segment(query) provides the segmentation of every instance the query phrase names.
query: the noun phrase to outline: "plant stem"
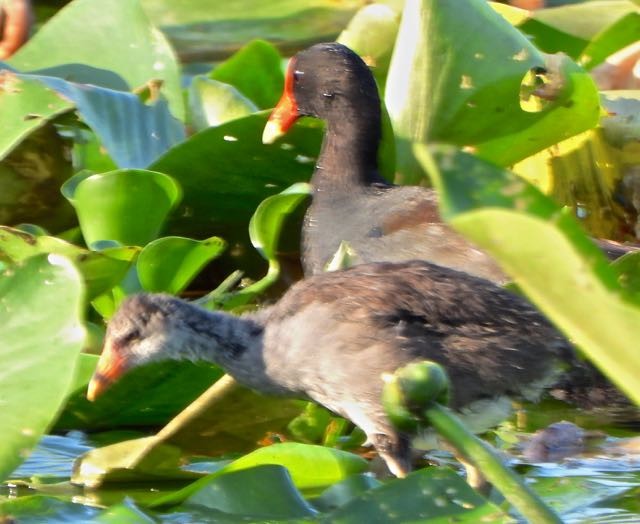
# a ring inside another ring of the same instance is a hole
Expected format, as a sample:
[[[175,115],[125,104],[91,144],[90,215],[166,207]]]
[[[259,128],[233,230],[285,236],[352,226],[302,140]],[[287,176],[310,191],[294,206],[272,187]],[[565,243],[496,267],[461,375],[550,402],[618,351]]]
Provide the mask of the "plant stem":
[[[449,409],[435,402],[431,402],[428,408],[424,412],[425,419],[465,458],[478,468],[489,482],[494,485],[523,517],[534,524],[561,524],[561,519],[552,509],[548,507],[532,489],[524,483],[518,475],[505,465],[490,446],[471,433]]]

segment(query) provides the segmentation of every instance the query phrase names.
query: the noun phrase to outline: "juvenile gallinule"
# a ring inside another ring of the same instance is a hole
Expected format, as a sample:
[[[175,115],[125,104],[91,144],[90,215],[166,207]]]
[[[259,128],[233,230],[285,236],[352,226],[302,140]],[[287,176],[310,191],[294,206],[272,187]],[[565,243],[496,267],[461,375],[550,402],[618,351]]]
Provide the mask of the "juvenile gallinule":
[[[127,299],[109,323],[104,350],[86,396],[92,400],[127,370],[144,363],[166,359],[202,360],[217,363],[242,384],[263,393],[308,398],[349,419],[362,428],[394,474],[405,475],[410,469],[410,438],[391,427],[381,404],[382,376],[412,361],[433,360],[446,368],[452,383],[452,406],[472,418],[477,431],[497,423],[510,412],[510,397],[535,398],[567,376],[562,368],[582,369],[565,339],[536,311],[522,299],[485,280],[422,261],[409,262],[364,264],[347,270],[321,274],[294,284],[276,304],[240,317],[206,310],[168,295],[138,295]]]
[[[414,186],[395,186],[382,179],[377,168],[377,155],[381,132],[381,112],[378,91],[372,73],[358,55],[343,45],[336,43],[321,43],[300,52],[291,59],[286,72],[284,93],[264,128],[263,142],[270,143],[286,132],[300,116],[312,116],[326,121],[326,131],[321,151],[312,177],[313,197],[303,225],[302,262],[306,276],[322,272],[343,241],[347,241],[356,253],[356,263],[421,259],[483,277],[501,283],[507,279],[495,262],[485,253],[467,241],[442,222],[438,212],[437,197],[433,190]],[[613,259],[635,248],[601,240],[600,246]]]

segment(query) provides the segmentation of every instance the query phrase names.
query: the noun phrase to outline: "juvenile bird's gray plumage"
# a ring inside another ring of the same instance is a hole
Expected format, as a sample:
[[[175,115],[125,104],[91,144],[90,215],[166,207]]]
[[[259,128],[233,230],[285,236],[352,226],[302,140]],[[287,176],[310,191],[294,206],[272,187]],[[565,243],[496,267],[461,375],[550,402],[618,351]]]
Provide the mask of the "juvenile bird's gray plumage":
[[[382,375],[414,361],[431,360],[444,366],[452,382],[452,407],[471,414],[491,400],[507,400],[512,397],[533,399],[568,376],[564,370],[588,367],[575,359],[573,350],[563,337],[526,301],[482,279],[421,261],[365,264],[347,270],[317,275],[293,285],[275,305],[239,317],[224,313],[208,311],[174,297],[163,295],[136,295],[125,301],[108,326],[105,349],[89,393],[91,398],[130,367],[165,358],[214,361],[244,385],[264,393],[309,398],[360,425],[394,473],[402,476],[410,469],[409,436],[401,434],[389,423],[381,403]]]

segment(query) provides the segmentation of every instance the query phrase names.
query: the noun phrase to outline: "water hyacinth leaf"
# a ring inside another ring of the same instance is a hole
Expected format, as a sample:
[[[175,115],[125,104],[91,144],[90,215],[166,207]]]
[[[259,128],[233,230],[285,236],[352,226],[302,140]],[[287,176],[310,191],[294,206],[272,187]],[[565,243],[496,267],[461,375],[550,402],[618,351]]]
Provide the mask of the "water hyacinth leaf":
[[[211,74],[210,78],[233,86],[248,99],[257,105],[261,109],[267,109],[275,106],[279,98],[284,85],[284,76],[281,64],[282,60],[278,51],[274,46],[263,40],[254,40],[246,45],[225,61],[215,67]]]
[[[88,382],[97,364],[98,357],[94,355],[84,355],[73,385],[73,392],[55,425],[57,430],[67,430],[71,429],[90,430],[123,427],[163,425],[192,402],[224,373],[218,368],[208,365],[198,365],[188,362],[163,362],[133,370],[125,375],[94,402],[89,402],[86,398],[86,390]]]
[[[269,464],[282,466],[287,469],[296,488],[302,490],[320,490],[343,480],[353,474],[361,473],[367,469],[368,464],[366,460],[356,455],[341,450],[314,445],[289,442],[259,448],[252,452],[239,458],[218,471],[158,500],[153,506],[162,506],[178,503],[188,498],[223,474]]]
[[[404,479],[395,479],[378,488],[368,491],[326,516],[332,522],[339,522],[345,524],[367,522],[420,522],[424,523],[459,522],[475,523],[480,522],[512,522],[511,517],[507,516],[496,506],[486,500],[477,493],[454,471],[444,468],[426,468],[411,474]]]
[[[20,75],[20,77],[37,79],[74,104],[84,121],[96,134],[116,165],[122,168],[145,168],[173,146],[185,139],[184,125],[171,115],[166,101],[161,99],[149,104],[144,104],[136,94],[118,91],[91,85],[73,83],[59,78],[34,75]]]
[[[256,37],[266,39],[288,49],[298,49],[319,41],[332,41],[346,25],[358,8],[365,4],[365,0],[347,0],[339,2],[332,0],[277,0],[267,3],[254,0],[241,0],[216,4],[216,9],[211,9],[210,3],[200,0],[184,0],[178,4],[170,0],[142,0],[142,5],[149,16],[168,36],[183,61],[221,61]]]
[[[0,72],[0,121],[7,123],[11,121],[11,125],[3,125],[0,131],[0,158],[4,158],[11,151],[27,136],[57,116],[73,108],[73,104],[59,96],[56,92],[36,80],[19,76],[12,72],[5,70]]]
[[[616,0],[604,2],[578,2],[547,9],[542,9],[531,12],[517,26],[520,30],[530,37],[537,48],[549,53],[563,52],[576,59],[597,35],[613,25],[622,18],[638,9],[632,0]]]
[[[200,131],[209,127],[220,125],[228,121],[243,117],[258,111],[257,106],[242,94],[233,86],[199,75],[194,77],[189,88],[188,94],[191,123],[195,130]]]
[[[252,244],[268,261],[276,260],[278,241],[283,224],[287,216],[293,212],[301,202],[311,195],[311,186],[307,183],[296,183],[278,194],[269,197],[260,203],[250,221],[249,226],[249,233]]]
[[[637,388],[637,378],[640,374],[640,362],[636,357],[636,341],[640,333],[640,301],[621,287],[614,269],[609,266],[603,254],[587,236],[571,214],[564,212],[552,201],[523,180],[510,173],[449,147],[436,148],[433,156],[424,145],[415,145],[416,155],[433,180],[441,196],[440,209],[443,216],[452,226],[495,257],[524,293],[617,385],[633,400],[640,403],[640,393]],[[566,289],[574,289],[576,293],[566,293]]]
[[[29,259],[19,266],[0,275],[0,316],[2,320],[2,341],[0,355],[3,365],[0,374],[0,396],[3,400],[3,438],[0,447],[0,479],[4,479],[23,460],[54,421],[66,398],[73,379],[75,365],[85,336],[80,317],[83,298],[83,288],[80,275],[68,259],[58,255],[40,255]]]
[[[259,448],[252,452],[239,458],[226,467],[224,471],[236,471],[263,464],[278,464],[287,468],[296,487],[301,490],[310,489],[322,489],[341,481],[350,475],[360,473],[366,470],[369,462],[359,456],[339,449],[327,448],[323,446],[290,442]]]
[[[87,297],[91,299],[106,291],[115,285],[122,279],[137,253],[138,249],[128,247],[112,248],[99,252],[92,251],[73,245],[58,238],[45,235],[35,236],[22,231],[4,226],[0,226],[0,260],[4,259],[15,263],[40,254],[59,254],[70,258],[81,272],[86,288]]]
[[[606,60],[606,58],[627,46],[637,41],[640,34],[640,8],[639,11],[630,13],[621,18],[606,28],[593,38],[582,52],[578,62],[589,70],[600,64]]]
[[[7,62],[20,71],[31,71],[69,64],[82,64],[114,72],[126,81],[131,88],[139,87],[154,79],[162,80],[161,91],[168,101],[174,116],[184,120],[184,108],[181,91],[179,66],[170,45],[162,33],[152,25],[137,0],[105,0],[98,3],[88,0],[75,0],[59,11]],[[114,32],[119,34],[121,38],[113,38]]]
[[[267,146],[261,143],[261,137],[268,113],[264,112],[228,122],[217,127],[208,129],[194,135],[184,142],[176,146],[152,165],[152,169],[169,174],[179,182],[184,192],[182,203],[170,219],[168,230],[173,234],[185,236],[205,238],[212,235],[219,235],[233,245],[237,243],[249,244],[247,224],[255,210],[264,198],[281,191],[296,182],[307,180],[312,172],[321,139],[321,127],[316,120],[295,126],[287,136],[283,143]]]
[[[235,515],[258,516],[262,519],[288,519],[301,518],[313,516],[317,513],[310,504],[306,502],[293,483],[288,472],[284,467],[276,465],[261,465],[242,470],[230,472],[218,476],[187,499],[182,507],[187,508],[191,505],[202,506]]]
[[[220,255],[224,250],[227,244],[223,240],[217,237],[213,237],[200,241],[182,237],[162,237],[151,242],[144,247],[138,258],[136,266],[139,280],[145,291],[154,292],[164,292],[172,294],[177,294],[186,288],[204,267],[209,262]]]
[[[397,135],[398,159],[406,159],[397,166],[407,180],[414,180],[420,171],[412,159],[411,142],[443,141],[476,148],[479,155],[501,165],[508,165],[596,124],[599,110],[596,89],[589,75],[565,57],[550,59],[544,56],[519,32],[482,0],[471,0],[462,12],[455,3],[428,0],[409,0],[406,4],[386,84],[385,101]],[[541,103],[538,109],[525,111],[521,108],[520,97],[523,79],[531,71],[541,71],[540,67],[549,70],[548,76],[534,75],[536,84],[544,82],[545,92],[531,90],[528,96]],[[469,35],[465,38],[450,39],[451,34]]]
[[[383,84],[387,73],[400,21],[399,13],[389,6],[382,3],[373,3],[363,7],[356,13],[347,26],[338,37],[336,41],[345,45],[360,55],[371,68],[378,82]],[[370,37],[375,34],[375,38]]]
[[[76,209],[81,229],[87,245],[104,240],[114,240],[123,245],[132,245],[143,246],[157,237],[169,213],[180,202],[181,192],[179,184],[169,176],[155,171],[125,169],[87,176],[85,172],[79,175],[80,183],[73,178],[68,181],[64,193]]]

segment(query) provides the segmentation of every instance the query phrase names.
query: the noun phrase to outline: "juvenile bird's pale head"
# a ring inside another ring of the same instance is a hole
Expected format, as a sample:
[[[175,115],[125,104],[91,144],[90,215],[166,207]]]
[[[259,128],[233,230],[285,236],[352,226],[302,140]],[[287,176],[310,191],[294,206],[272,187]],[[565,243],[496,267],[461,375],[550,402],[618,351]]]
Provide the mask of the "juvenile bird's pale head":
[[[181,344],[179,339],[181,316],[175,314],[177,299],[166,295],[154,294],[139,294],[125,300],[108,324],[103,350],[96,369],[88,387],[87,398],[93,401],[129,370],[147,363],[174,358]]]

